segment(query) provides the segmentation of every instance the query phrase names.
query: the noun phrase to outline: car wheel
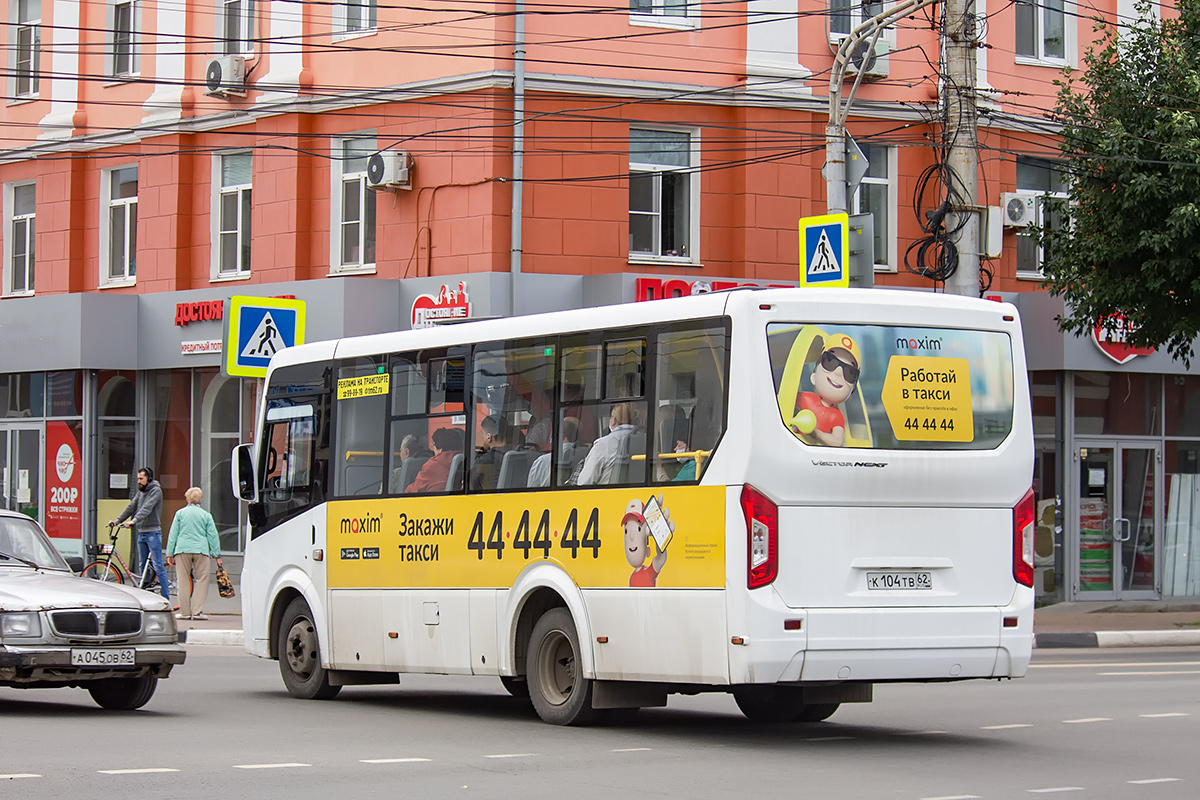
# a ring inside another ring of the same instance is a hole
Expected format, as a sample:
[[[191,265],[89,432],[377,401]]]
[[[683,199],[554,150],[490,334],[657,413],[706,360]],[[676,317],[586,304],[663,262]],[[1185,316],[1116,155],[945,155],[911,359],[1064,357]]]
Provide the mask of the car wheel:
[[[103,708],[113,710],[133,710],[144,706],[152,697],[157,687],[158,677],[147,675],[137,678],[112,678],[95,681],[87,685],[88,692],[96,703]]]
[[[318,640],[312,613],[307,604],[302,598],[295,598],[288,606],[283,616],[279,634],[279,659],[281,676],[289,694],[302,699],[331,699],[337,695],[341,687],[330,685],[327,671],[322,667]]]
[[[758,723],[778,723],[795,721],[808,707],[802,701],[803,694],[797,689],[767,685],[736,686],[733,690],[733,696],[739,708],[748,720]]]
[[[598,720],[599,713],[592,706],[592,681],[583,676],[578,636],[569,611],[564,608],[554,608],[545,613],[534,626],[530,641],[528,656],[529,669],[527,679],[530,696],[535,709],[544,722],[559,725],[586,725]]]
[[[109,562],[94,562],[85,567],[81,574],[81,577],[113,583],[123,583],[122,577],[117,569]]]

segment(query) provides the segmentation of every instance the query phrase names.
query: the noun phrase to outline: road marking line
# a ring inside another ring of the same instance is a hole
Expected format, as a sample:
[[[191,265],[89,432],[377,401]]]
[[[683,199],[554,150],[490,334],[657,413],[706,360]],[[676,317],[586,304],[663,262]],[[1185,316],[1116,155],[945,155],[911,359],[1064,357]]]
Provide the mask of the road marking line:
[[[900,735],[905,736],[934,735],[946,734],[948,731],[940,730],[926,730],[924,731],[913,731],[901,733]]]
[[[1081,719],[1062,720],[1062,723],[1067,724],[1080,724],[1107,721],[1112,721],[1112,718],[1079,718]]]
[[[485,755],[484,758],[517,758],[532,757],[538,755],[535,753],[515,753],[511,754],[503,754]]]
[[[997,730],[1021,728],[1033,727],[1033,724],[1016,723],[1018,724],[1007,724],[987,726],[981,726],[980,729],[987,730]]]
[[[610,752],[632,752],[651,751],[652,748],[645,747],[639,747],[637,748],[633,748],[615,749]]]
[[[1189,675],[1200,674],[1200,670],[1184,670],[1170,671],[1164,670],[1162,671],[1139,671],[1117,672],[1101,672],[1096,674],[1100,676],[1153,676],[1176,675]]]
[[[1191,714],[1180,712],[1170,712],[1166,713],[1146,714],[1139,715],[1140,717],[1149,718],[1156,718],[1179,717],[1189,716]]]
[[[805,739],[806,742],[820,742],[853,740],[856,737],[848,736],[830,736],[826,737],[818,737]]]
[[[971,795],[956,795],[952,796],[930,797],[925,798],[921,798],[921,800],[978,800],[981,796]]]
[[[242,769],[272,769],[287,768],[310,767],[313,765],[307,763],[291,762],[285,763],[259,764],[238,765],[234,765],[233,768]]]
[[[141,768],[139,769],[126,769],[102,770],[96,771],[100,774],[116,775],[133,774],[171,773],[173,773],[181,771],[173,768]]]
[[[1083,787],[1070,786],[1066,787],[1055,787],[1026,790],[1031,793],[1050,793],[1074,791],[1079,791],[1084,790]]]
[[[1135,667],[1146,666],[1151,667],[1174,666],[1200,666],[1200,661],[1181,661],[1179,662],[1098,662],[1092,663],[1082,662],[1039,664],[1030,664],[1028,669],[1069,669],[1102,667],[1106,668],[1125,667]]]
[[[370,759],[360,759],[360,763],[377,764],[404,763],[423,762],[428,762],[432,759],[416,757],[408,758],[392,758]]]
[[[1181,779],[1175,778],[1157,778],[1155,779],[1147,779],[1126,781],[1128,782],[1126,783],[1139,785],[1152,784],[1171,782],[1176,782]]]
[[[13,774],[0,774],[0,780],[9,780],[31,778],[39,778],[44,777],[40,774],[24,773],[15,773]]]

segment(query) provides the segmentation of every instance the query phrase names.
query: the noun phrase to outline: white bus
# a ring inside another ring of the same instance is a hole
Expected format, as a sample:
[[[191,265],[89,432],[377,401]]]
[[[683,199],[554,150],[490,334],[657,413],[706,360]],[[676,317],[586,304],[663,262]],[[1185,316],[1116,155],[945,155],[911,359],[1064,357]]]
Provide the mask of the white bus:
[[[297,698],[332,698],[343,685],[397,683],[401,672],[497,676],[514,696],[528,696],[542,719],[554,724],[586,724],[665,704],[670,693],[730,692],[748,718],[765,721],[820,721],[846,702],[869,702],[875,683],[1021,677],[1031,657],[1033,612],[1032,422],[1020,322],[1012,305],[903,290],[744,290],[325,341],[291,348],[272,358],[254,442],[234,451],[234,491],[250,503],[251,534],[241,582],[246,649],[279,662],[284,685]]]

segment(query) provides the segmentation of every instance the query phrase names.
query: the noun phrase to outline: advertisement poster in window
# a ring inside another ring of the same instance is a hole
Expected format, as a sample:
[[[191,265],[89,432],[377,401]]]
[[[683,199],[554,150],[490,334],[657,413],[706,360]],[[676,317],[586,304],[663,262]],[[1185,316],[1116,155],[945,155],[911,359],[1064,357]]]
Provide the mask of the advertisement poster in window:
[[[81,539],[81,516],[82,476],[79,441],[70,423],[59,421],[47,421],[46,426],[45,470],[46,480],[46,497],[45,530],[61,553],[68,555],[79,554]]]

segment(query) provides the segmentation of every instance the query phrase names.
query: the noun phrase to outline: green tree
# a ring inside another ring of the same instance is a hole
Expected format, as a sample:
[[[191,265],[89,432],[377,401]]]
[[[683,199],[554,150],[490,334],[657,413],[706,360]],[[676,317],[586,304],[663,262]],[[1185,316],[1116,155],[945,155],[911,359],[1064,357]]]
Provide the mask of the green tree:
[[[1190,361],[1192,344],[1200,330],[1200,0],[1179,0],[1175,19],[1155,20],[1146,1],[1137,6],[1141,21],[1127,28],[1098,23],[1099,40],[1087,51],[1082,72],[1068,70],[1061,81],[1053,118],[1063,126],[1061,148],[1070,178],[1068,208],[1072,224],[1058,228],[1042,227],[1035,232],[1044,249],[1044,280],[1051,293],[1065,297],[1067,310],[1058,322],[1063,330],[1086,336],[1099,320],[1127,319],[1127,340],[1138,346],[1166,347],[1176,357]]]

